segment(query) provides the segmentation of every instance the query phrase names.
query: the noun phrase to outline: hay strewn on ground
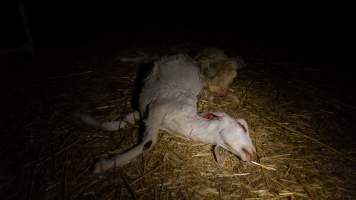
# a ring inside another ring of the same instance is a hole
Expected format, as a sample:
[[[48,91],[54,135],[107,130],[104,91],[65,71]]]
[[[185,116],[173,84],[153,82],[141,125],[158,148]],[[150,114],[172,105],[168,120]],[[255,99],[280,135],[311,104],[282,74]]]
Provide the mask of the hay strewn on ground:
[[[20,196],[29,199],[260,199],[353,199],[356,195],[355,154],[356,150],[351,135],[352,127],[349,116],[356,110],[341,93],[339,85],[320,80],[320,68],[309,66],[296,66],[292,63],[262,63],[247,60],[248,68],[242,70],[226,98],[215,102],[200,101],[199,108],[203,111],[224,111],[233,116],[246,119],[249,124],[251,136],[256,146],[258,156],[256,162],[276,170],[267,169],[256,165],[242,162],[232,155],[229,156],[224,168],[219,168],[214,161],[210,146],[162,133],[158,143],[151,152],[147,153],[125,167],[100,175],[92,175],[90,169],[96,158],[121,152],[131,147],[138,141],[138,132],[135,126],[115,132],[106,132],[88,127],[75,121],[71,114],[75,110],[86,111],[101,120],[116,120],[131,111],[130,100],[134,77],[138,66],[119,63],[113,59],[105,64],[93,58],[72,64],[78,72],[49,78],[45,88],[36,88],[46,95],[28,105],[25,111],[35,116],[23,126],[27,136],[23,154],[28,155],[19,180],[23,183],[21,188],[22,194],[13,194],[9,199]]]

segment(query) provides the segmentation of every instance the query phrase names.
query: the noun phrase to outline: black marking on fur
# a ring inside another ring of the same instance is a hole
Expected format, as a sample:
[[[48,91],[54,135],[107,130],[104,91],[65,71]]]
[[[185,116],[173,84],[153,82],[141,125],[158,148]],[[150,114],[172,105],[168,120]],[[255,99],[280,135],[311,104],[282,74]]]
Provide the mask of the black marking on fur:
[[[150,148],[152,144],[152,141],[151,140],[149,141],[148,142],[144,144],[144,146],[143,150],[146,150]]]
[[[136,75],[136,78],[134,82],[134,89],[132,95],[131,101],[132,107],[136,110],[140,110],[139,107],[139,98],[142,91],[142,89],[145,83],[146,78],[151,74],[154,67],[154,61],[148,63],[146,63],[139,67],[139,69]]]

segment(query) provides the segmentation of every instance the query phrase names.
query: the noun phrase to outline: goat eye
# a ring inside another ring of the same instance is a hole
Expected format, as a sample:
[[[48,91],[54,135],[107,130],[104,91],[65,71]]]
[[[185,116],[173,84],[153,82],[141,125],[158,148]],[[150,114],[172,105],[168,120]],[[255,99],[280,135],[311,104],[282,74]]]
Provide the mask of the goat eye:
[[[236,121],[239,126],[243,129],[245,134],[247,134],[247,130],[245,126],[238,121]]]

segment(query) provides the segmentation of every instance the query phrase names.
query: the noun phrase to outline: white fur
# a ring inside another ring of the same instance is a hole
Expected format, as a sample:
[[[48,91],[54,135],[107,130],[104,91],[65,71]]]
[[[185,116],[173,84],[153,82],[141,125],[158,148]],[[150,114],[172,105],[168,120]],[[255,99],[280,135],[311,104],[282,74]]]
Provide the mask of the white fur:
[[[197,96],[201,90],[203,85],[199,75],[199,69],[190,58],[183,55],[176,55],[174,56],[166,57],[154,63],[154,67],[152,72],[145,81],[139,101],[141,117],[147,112],[147,117],[144,121],[145,125],[145,132],[142,142],[133,148],[126,152],[109,159],[101,159],[95,166],[94,172],[102,172],[117,166],[123,166],[142,153],[149,150],[153,147],[157,140],[159,129],[164,130],[172,134],[178,134],[196,141],[220,146],[239,156],[243,160],[250,160],[251,156],[255,153],[255,148],[252,143],[248,133],[247,123],[241,119],[235,119],[224,113],[212,113],[217,117],[214,119],[206,119],[197,114]]]

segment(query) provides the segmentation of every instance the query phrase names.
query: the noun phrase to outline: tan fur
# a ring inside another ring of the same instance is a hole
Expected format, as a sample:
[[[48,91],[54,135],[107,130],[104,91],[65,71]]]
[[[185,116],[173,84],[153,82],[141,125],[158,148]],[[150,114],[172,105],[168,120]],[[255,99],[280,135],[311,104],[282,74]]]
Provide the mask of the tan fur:
[[[225,96],[231,84],[237,76],[237,69],[238,67],[236,62],[232,59],[227,56],[224,51],[216,48],[206,48],[199,52],[194,58],[195,62],[199,65],[201,73],[202,78],[204,82],[205,87],[208,91],[208,95],[217,96]]]

